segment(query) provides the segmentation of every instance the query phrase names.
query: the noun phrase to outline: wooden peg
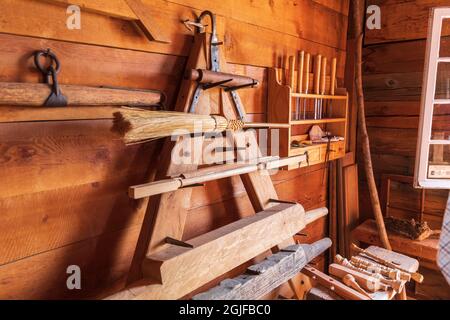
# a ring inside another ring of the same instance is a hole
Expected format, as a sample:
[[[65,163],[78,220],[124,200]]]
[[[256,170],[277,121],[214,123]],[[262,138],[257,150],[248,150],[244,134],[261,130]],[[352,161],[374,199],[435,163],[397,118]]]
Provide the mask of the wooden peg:
[[[310,72],[310,70],[311,57],[310,53],[306,53],[305,57],[304,74],[304,87],[305,93],[309,93]]]
[[[299,93],[303,93],[303,82],[304,64],[305,53],[304,51],[300,51],[298,55],[298,63],[297,82],[297,92]]]
[[[331,70],[330,88],[330,95],[335,95],[336,83],[337,64],[337,59],[335,58],[332,59]]]
[[[320,94],[320,83],[321,69],[322,57],[320,54],[316,56],[314,68],[314,93],[316,94]]]
[[[325,94],[326,86],[327,65],[327,58],[325,57],[323,57],[321,65],[321,73],[320,94],[324,95]]]
[[[289,73],[288,82],[292,92],[295,92],[295,56],[289,56],[289,64],[288,71]]]

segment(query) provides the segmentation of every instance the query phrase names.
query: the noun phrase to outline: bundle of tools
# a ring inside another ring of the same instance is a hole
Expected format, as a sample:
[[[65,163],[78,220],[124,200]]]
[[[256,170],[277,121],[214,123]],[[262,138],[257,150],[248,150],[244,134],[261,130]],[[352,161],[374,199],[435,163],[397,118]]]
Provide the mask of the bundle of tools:
[[[411,279],[419,283],[423,281],[423,276],[419,273],[406,270],[397,265],[378,256],[368,251],[360,248],[353,244],[352,248],[358,255],[353,257],[349,260],[339,255],[335,256],[334,263],[329,266],[329,273],[334,276],[342,280],[344,284],[372,300],[372,294],[378,291],[390,291],[391,295],[402,292],[405,286]]]
[[[162,111],[155,111],[133,108],[123,108],[114,114],[115,118],[112,130],[122,135],[123,139],[126,144],[132,144],[141,143],[165,137],[176,136],[197,133],[220,132],[228,130],[236,131],[248,128],[281,128],[286,126],[282,124],[258,123],[245,123],[240,120],[230,120],[218,115],[200,115],[189,113]]]
[[[291,87],[292,92],[296,92],[295,111],[291,118],[294,120],[299,120],[312,119],[316,120],[332,116],[333,100],[328,98],[335,95],[336,85],[337,59],[333,57],[331,64],[329,76],[327,72],[328,62],[328,58],[319,54],[312,59],[311,54],[304,51],[299,51],[297,61],[297,70],[296,67],[296,57],[291,55],[288,59],[288,67],[282,70],[284,74],[279,79],[286,79],[286,83]]]

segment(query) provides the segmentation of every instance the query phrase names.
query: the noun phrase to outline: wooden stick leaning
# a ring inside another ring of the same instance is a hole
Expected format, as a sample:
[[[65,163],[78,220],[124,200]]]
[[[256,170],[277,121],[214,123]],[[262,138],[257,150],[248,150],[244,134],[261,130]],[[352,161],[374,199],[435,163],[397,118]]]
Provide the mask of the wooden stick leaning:
[[[365,255],[376,262],[386,266],[390,268],[397,269],[405,273],[406,273],[410,274],[412,279],[418,283],[422,283],[424,278],[420,273],[416,272],[410,272],[407,270],[403,269],[395,264],[389,261],[383,259],[367,251],[360,248],[354,244],[352,244],[352,248],[356,253]]]
[[[130,144],[142,143],[160,138],[167,137],[174,135],[183,135],[195,133],[220,132],[227,130],[237,131],[242,129],[251,128],[284,128],[289,126],[284,124],[245,123],[239,120],[228,120],[222,116],[214,115],[201,115],[181,112],[159,111],[152,111],[140,109],[127,108],[123,108],[114,114],[114,123],[113,130],[122,135],[125,143]]]
[[[358,128],[360,132],[364,167],[373,211],[378,229],[380,240],[385,249],[392,250],[388,237],[384,221],[374,175],[370,147],[370,142],[366,124],[365,113],[365,107],[363,86],[362,59],[363,36],[364,38],[363,28],[365,21],[363,15],[365,8],[364,2],[360,0],[354,0],[353,5],[354,18],[356,45],[356,65],[355,70],[356,74],[355,78],[357,95],[358,115]]]
[[[138,185],[130,187],[129,192],[129,196],[134,199],[139,199],[167,192],[175,191],[181,188],[210,181],[258,171],[259,170],[270,170],[296,164],[306,161],[306,155],[301,155],[299,156],[279,159],[278,157],[272,157],[257,159],[253,163],[245,164],[227,164],[214,166],[210,168],[200,169],[192,174],[185,174],[181,176],[145,184]]]

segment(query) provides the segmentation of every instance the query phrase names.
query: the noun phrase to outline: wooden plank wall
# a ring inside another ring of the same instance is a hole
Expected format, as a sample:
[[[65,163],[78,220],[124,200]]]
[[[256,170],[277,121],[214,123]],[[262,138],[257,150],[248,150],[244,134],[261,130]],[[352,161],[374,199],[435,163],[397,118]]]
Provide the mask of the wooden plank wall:
[[[112,121],[102,118],[86,120],[82,114],[70,121],[58,121],[52,113],[2,106],[0,114],[0,247],[0,299],[92,298],[105,296],[126,286],[147,203],[132,201],[125,195],[129,185],[146,182],[156,165],[160,142],[126,148],[110,131]],[[267,97],[266,68],[276,66],[281,56],[295,53],[299,48],[339,59],[339,79],[343,78],[345,65],[348,1],[306,0],[255,1],[249,0],[208,1],[204,0],[143,0],[156,14],[152,17],[159,22],[171,39],[171,44],[149,42],[133,23],[82,11],[81,30],[67,30],[65,23],[67,18],[66,7],[36,0],[1,0],[0,25],[0,82],[39,82],[39,74],[34,70],[31,55],[35,49],[52,48],[63,63],[59,83],[99,86],[116,86],[162,90],[167,94],[169,108],[173,105],[193,37],[181,22],[208,8],[217,14],[220,37],[223,41],[227,60],[234,72],[255,77],[263,83],[260,89],[243,91],[241,97],[248,113],[255,119],[265,120]],[[233,221],[253,212],[239,177],[209,183],[203,188],[195,188],[184,237],[188,239]],[[283,172],[273,177],[280,198],[298,201],[308,209],[326,206],[327,186],[322,183],[323,165],[290,172]],[[73,264],[82,267],[82,290],[69,291],[66,287],[66,267]],[[308,228],[305,241],[315,241],[327,234],[327,222],[324,218]],[[120,7],[122,0],[104,1],[104,5]]]
[[[380,192],[381,186],[381,178],[383,174],[396,174],[412,176],[414,172],[415,156],[418,131],[419,111],[428,21],[428,12],[431,7],[448,5],[448,1],[443,0],[421,1],[387,0],[369,0],[368,5],[372,4],[379,5],[381,9],[382,21],[381,30],[366,30],[364,54],[364,80],[367,121],[375,174]],[[447,191],[427,190],[426,195],[426,200],[424,220],[429,222],[433,228],[440,229],[447,196]],[[410,209],[417,209],[418,202],[414,193],[400,185],[394,190],[392,202],[398,207],[406,210],[396,210],[399,216],[411,217]],[[373,216],[363,170],[360,170],[360,213],[362,221]],[[431,297],[438,297],[446,290],[433,285],[428,285],[421,295]]]

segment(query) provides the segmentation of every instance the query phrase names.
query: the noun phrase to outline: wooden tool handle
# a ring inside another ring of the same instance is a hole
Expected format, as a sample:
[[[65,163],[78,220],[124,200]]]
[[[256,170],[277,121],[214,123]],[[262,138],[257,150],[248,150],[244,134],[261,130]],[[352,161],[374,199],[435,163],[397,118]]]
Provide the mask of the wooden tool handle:
[[[334,276],[338,277],[342,279],[345,275],[350,274],[355,277],[359,284],[365,289],[372,292],[375,292],[381,289],[385,291],[388,289],[388,286],[384,284],[378,279],[359,272],[341,265],[333,263],[329,267],[329,273]]]
[[[161,92],[148,90],[140,90],[121,88],[93,87],[60,84],[61,93],[66,96],[69,106],[97,106],[101,105],[112,106],[149,106],[158,104],[164,100],[164,96]],[[40,107],[44,105],[51,92],[51,88],[48,84],[36,83],[0,83],[0,105],[23,106],[38,106]]]
[[[303,93],[303,83],[304,63],[305,53],[304,51],[300,51],[298,55],[298,63],[297,82],[297,92],[299,93]]]
[[[310,74],[310,69],[311,57],[310,53],[306,53],[305,57],[304,74],[304,83],[305,93],[309,93]]]
[[[314,93],[316,94],[320,94],[320,85],[321,69],[322,57],[320,54],[316,56],[314,68]]]
[[[330,95],[335,95],[336,82],[337,64],[337,59],[335,58],[332,59],[331,69],[331,73],[330,88]]]
[[[258,81],[252,78],[244,76],[226,73],[220,72],[216,72],[208,70],[202,69],[191,69],[186,72],[185,78],[193,81],[197,81],[202,84],[211,83],[215,83],[228,80],[232,80],[223,84],[225,86],[230,87],[235,86],[239,86],[248,85],[252,84],[253,87],[257,87],[260,83]]]
[[[351,274],[347,274],[342,279],[344,284],[366,296],[371,299],[372,299],[370,295],[363,289],[361,287],[356,281],[356,280]]]
[[[321,75],[320,94],[324,95],[325,94],[326,86],[326,81],[327,63],[327,58],[325,57],[324,56],[322,60],[321,71]]]
[[[295,92],[295,56],[289,56],[289,71],[288,69],[289,75],[288,82],[292,92]]]

